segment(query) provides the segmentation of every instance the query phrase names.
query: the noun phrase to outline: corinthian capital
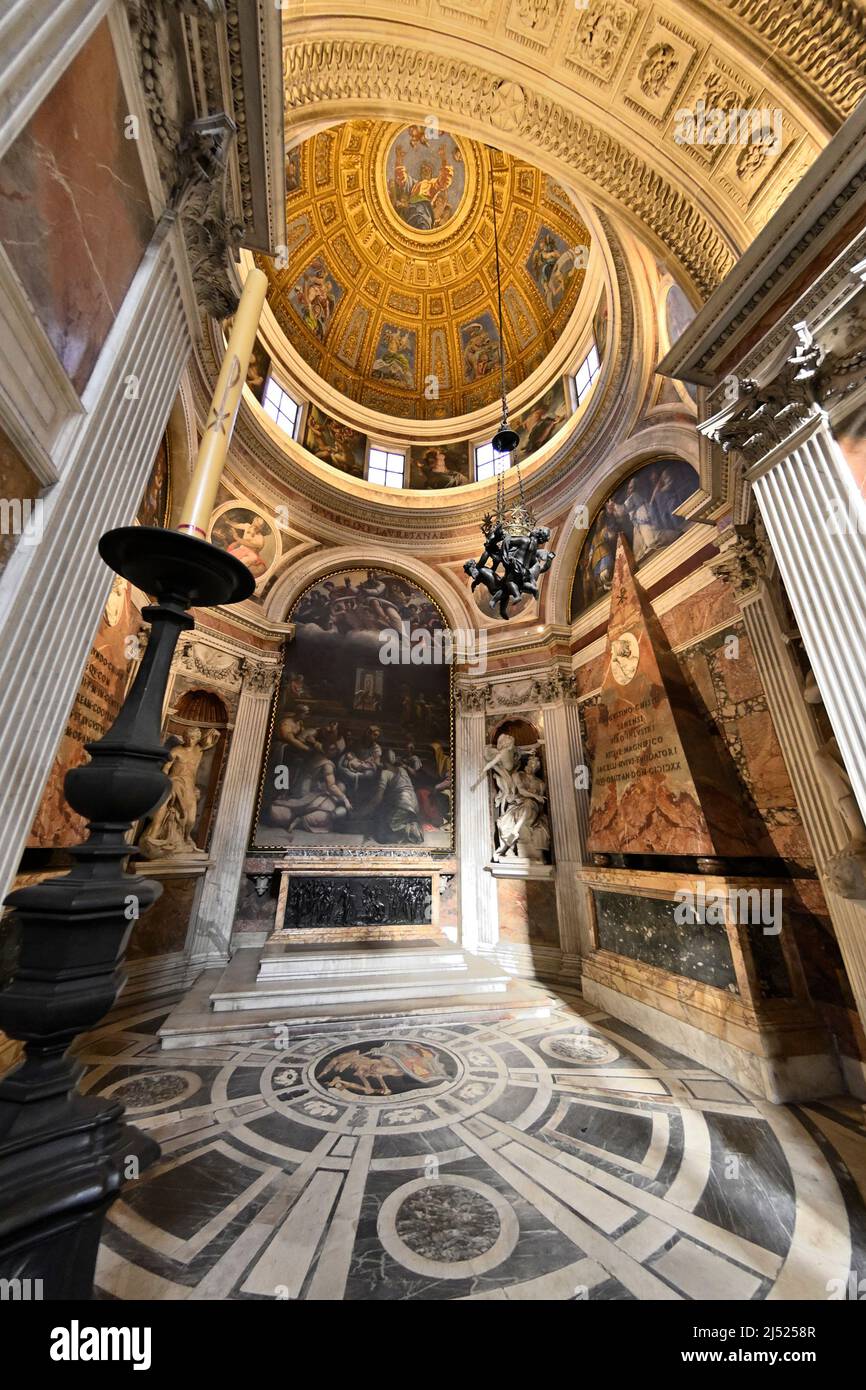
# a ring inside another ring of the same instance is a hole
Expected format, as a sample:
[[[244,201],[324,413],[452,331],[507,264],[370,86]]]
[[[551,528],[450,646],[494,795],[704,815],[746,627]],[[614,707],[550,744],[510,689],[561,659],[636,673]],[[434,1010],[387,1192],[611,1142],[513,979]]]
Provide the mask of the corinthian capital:
[[[736,450],[748,465],[755,464],[790,436],[814,413],[819,400],[819,371],[825,355],[805,323],[795,327],[797,342],[774,378],[760,386],[752,379],[737,379],[738,407],[714,428],[707,431],[726,453]]]
[[[483,713],[490,699],[491,691],[490,684],[469,684],[457,685],[456,698],[460,712],[465,714],[472,713]]]
[[[243,686],[243,693],[265,696],[269,696],[272,692],[277,670],[277,666],[273,664],[248,663],[245,672]]]

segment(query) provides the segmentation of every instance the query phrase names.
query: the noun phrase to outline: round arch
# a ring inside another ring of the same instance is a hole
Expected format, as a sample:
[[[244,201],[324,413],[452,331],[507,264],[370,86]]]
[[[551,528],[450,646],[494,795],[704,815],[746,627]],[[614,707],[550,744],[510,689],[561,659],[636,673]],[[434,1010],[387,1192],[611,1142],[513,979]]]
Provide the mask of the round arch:
[[[382,568],[400,576],[424,589],[440,608],[451,631],[472,630],[478,628],[469,599],[460,593],[452,576],[444,574],[418,559],[402,555],[381,545],[358,545],[334,547],[292,560],[291,556],[273,584],[267,598],[265,612],[268,619],[284,622],[305,589],[334,571],[358,568]]]
[[[301,140],[336,119],[359,117],[428,121],[432,113],[459,134],[487,141],[536,164],[638,229],[664,261],[673,257],[701,300],[708,296],[767,219],[785,189],[786,166],[793,152],[802,171],[858,100],[841,72],[816,71],[805,40],[784,52],[772,74],[765,68],[769,17],[754,15],[733,27],[728,21],[730,0],[703,0],[702,6],[667,0],[655,7],[655,26],[646,29],[644,13],[635,7],[592,35],[584,7],[547,6],[530,20],[514,6],[451,6],[445,0],[430,14],[399,0],[381,0],[372,15],[367,6],[343,6],[338,39],[333,37],[333,17],[305,15],[302,25],[285,13],[283,69],[288,140]],[[765,89],[767,105],[782,107],[790,121],[785,157],[761,162],[762,199],[738,196],[725,173],[725,161],[698,159],[675,119],[685,98],[687,112],[703,90],[689,74],[700,52],[746,88]],[[856,23],[839,36],[848,57],[857,51]],[[827,38],[815,32],[814,41],[826,52]]]

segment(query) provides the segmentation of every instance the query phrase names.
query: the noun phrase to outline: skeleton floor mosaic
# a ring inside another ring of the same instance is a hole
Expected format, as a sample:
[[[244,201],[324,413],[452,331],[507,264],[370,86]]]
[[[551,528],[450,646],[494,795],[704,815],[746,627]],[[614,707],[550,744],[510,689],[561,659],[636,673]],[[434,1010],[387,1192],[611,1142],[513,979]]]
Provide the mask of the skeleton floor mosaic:
[[[124,1010],[87,1040],[80,1056],[90,1067],[85,1087],[123,1100],[133,1121],[160,1141],[163,1158],[111,1209],[97,1271],[98,1296],[118,1299],[490,1300],[843,1299],[866,1289],[866,1131],[863,1108],[849,1099],[796,1106],[772,1106],[569,995],[545,1018],[414,1026],[379,1025],[325,1032],[275,1030],[274,1041],[161,1052],[156,1033],[166,1009]]]

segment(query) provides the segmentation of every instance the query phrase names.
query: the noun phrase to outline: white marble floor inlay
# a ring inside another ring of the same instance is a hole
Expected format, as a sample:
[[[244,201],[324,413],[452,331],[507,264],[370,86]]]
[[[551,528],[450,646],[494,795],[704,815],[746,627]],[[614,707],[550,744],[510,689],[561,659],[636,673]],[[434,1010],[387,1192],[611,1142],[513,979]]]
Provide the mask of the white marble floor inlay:
[[[86,1088],[126,1101],[133,1121],[160,1141],[162,1159],[123,1194],[110,1213],[98,1266],[97,1287],[102,1298],[369,1300],[455,1299],[736,1300],[779,1298],[821,1300],[866,1278],[866,1130],[862,1108],[850,1101],[775,1108],[569,995],[548,1019],[409,1026],[383,1020],[339,1032],[275,1029],[273,1040],[162,1052],[155,1033],[166,1010],[126,1010],[85,1041]]]

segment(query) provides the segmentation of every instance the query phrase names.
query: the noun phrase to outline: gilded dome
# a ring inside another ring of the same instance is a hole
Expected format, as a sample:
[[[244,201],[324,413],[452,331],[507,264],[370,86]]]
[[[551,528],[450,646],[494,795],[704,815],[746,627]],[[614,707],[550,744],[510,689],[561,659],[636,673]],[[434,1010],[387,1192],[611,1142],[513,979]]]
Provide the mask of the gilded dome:
[[[306,363],[335,390],[368,408],[400,419],[451,419],[488,406],[499,397],[497,296],[491,178],[495,187],[501,268],[502,309],[509,391],[540,367],[574,312],[583,282],[591,238],[576,206],[562,187],[535,166],[438,127],[355,120],[321,132],[290,151],[287,164],[287,248],[280,259],[256,258],[270,279],[268,300],[279,327]]]

